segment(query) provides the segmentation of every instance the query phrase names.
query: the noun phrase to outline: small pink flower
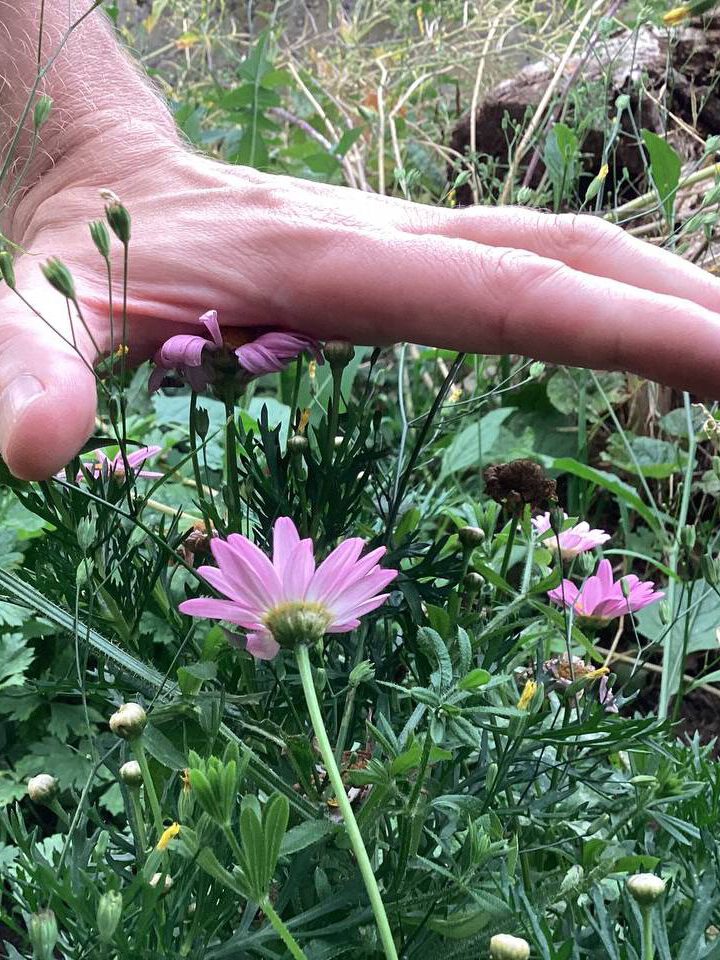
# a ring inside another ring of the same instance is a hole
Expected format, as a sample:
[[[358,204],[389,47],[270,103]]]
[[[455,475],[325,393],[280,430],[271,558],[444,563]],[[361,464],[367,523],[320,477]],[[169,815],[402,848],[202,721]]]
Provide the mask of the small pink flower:
[[[322,358],[318,341],[300,334],[276,331],[262,334],[254,340],[236,347],[224,339],[219,325],[217,311],[206,312],[200,319],[208,333],[201,335],[179,334],[168,339],[154,357],[155,366],[149,381],[149,392],[159,389],[168,373],[175,371],[197,392],[201,392],[217,379],[216,355],[221,352],[230,360],[237,363],[237,372],[249,379],[283,370],[302,353],[308,353],[320,363]]]
[[[654,583],[649,581],[641,581],[634,575],[628,575],[614,582],[610,560],[604,559],[599,563],[596,573],[585,580],[580,589],[569,579],[564,579],[562,585],[547,593],[550,600],[562,606],[573,609],[578,617],[602,625],[612,619],[641,609],[663,598],[664,592],[654,590]]]
[[[397,576],[397,571],[381,568],[377,563],[386,551],[383,546],[361,557],[366,542],[358,537],[344,541],[316,568],[312,539],[301,540],[292,520],[283,516],[274,525],[272,561],[244,535],[232,534],[225,540],[214,538],[209,546],[219,567],[201,566],[198,571],[208,583],[227,599],[199,598],[187,600],[180,605],[181,612],[194,616],[222,620],[239,625],[248,631],[246,649],[258,659],[271,659],[278,653],[281,644],[290,644],[309,634],[319,637],[327,633],[346,633],[359,626],[361,616],[380,607],[389,594],[380,592]]]
[[[100,449],[94,452],[97,458],[96,462],[83,464],[95,477],[100,476],[105,469],[110,476],[125,477],[125,461],[135,477],[146,478],[162,478],[163,473],[141,469],[143,464],[149,459],[161,452],[162,446],[147,446],[131,452],[127,452],[124,461],[121,452],[110,458]],[[77,478],[78,482],[83,479],[83,472],[79,471]]]
[[[590,529],[589,525],[585,520],[562,531],[560,535],[542,536],[551,530],[550,519],[550,514],[547,512],[537,517],[533,518],[531,522],[542,544],[555,552],[559,552],[562,559],[571,559],[582,553],[596,548],[609,540],[612,536],[601,529]],[[565,520],[568,514],[563,514]]]

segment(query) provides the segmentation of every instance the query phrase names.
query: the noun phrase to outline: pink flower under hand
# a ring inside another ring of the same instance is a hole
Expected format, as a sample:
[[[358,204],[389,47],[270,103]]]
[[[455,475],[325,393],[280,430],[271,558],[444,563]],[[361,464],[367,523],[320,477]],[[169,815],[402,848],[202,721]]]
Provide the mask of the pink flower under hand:
[[[197,569],[205,580],[227,599],[199,598],[184,601],[179,608],[184,614],[221,620],[239,625],[247,631],[247,651],[258,659],[272,659],[283,645],[291,645],[309,637],[318,639],[327,633],[346,633],[360,626],[360,617],[382,606],[388,595],[382,592],[397,575],[397,571],[382,568],[377,564],[386,551],[382,546],[361,557],[366,542],[358,537],[345,540],[316,568],[312,539],[301,539],[292,520],[283,516],[274,524],[272,561],[244,535],[232,534],[225,540],[213,538],[210,547],[218,567],[203,566]]]
[[[611,535],[600,529],[590,529],[589,525],[585,520],[562,531],[558,537],[554,534],[544,537],[551,529],[549,511],[541,515],[532,519],[531,522],[542,544],[554,552],[559,552],[562,559],[571,559],[582,553],[596,548],[611,539]],[[563,514],[565,520],[568,514]]]
[[[317,361],[322,362],[319,342],[304,335],[278,331],[272,331],[262,334],[255,339],[237,346],[237,330],[233,331],[224,338],[219,325],[217,311],[206,312],[200,319],[207,332],[201,335],[182,334],[171,337],[154,356],[155,367],[149,379],[149,392],[159,389],[168,373],[176,372],[195,392],[201,392],[223,375],[239,375],[247,381],[267,374],[281,371],[303,353],[307,353]]]
[[[143,464],[149,459],[161,452],[162,446],[147,446],[131,452],[126,452],[125,460],[120,452],[110,459],[101,448],[95,451],[96,461],[83,464],[85,468],[97,477],[101,476],[104,470],[111,476],[124,477],[126,472],[125,463],[129,468],[135,477],[153,479],[163,477],[163,473],[141,469]],[[77,476],[78,483],[84,478],[82,469]]]
[[[564,579],[562,585],[547,593],[550,600],[562,606],[573,609],[577,617],[591,624],[602,625],[617,617],[639,610],[662,599],[665,593],[654,590],[654,583],[649,581],[640,581],[638,577],[630,574],[614,582],[611,562],[604,558],[599,564],[595,574],[587,578],[579,588],[570,580]]]

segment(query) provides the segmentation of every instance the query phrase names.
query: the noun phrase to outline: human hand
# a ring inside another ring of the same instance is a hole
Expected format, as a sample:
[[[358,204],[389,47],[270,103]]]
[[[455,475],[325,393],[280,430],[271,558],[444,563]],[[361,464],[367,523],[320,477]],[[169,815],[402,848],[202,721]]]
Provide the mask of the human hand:
[[[720,280],[593,217],[555,216],[517,208],[449,210],[227,166],[190,152],[164,132],[142,123],[128,132],[118,124],[69,150],[25,197],[13,214],[10,236],[28,252],[16,261],[17,289],[65,339],[73,338],[66,305],[41,276],[40,266],[49,256],[59,256],[72,272],[90,335],[74,322],[79,355],[6,288],[0,286],[0,452],[15,475],[35,479],[51,475],[73,456],[93,429],[96,399],[92,362],[110,347],[105,266],[90,240],[87,224],[101,213],[100,188],[114,189],[133,216],[128,307],[130,352],[135,361],[148,357],[172,333],[192,331],[201,313],[216,308],[223,326],[276,326],[373,345],[405,340],[474,352],[523,354],[547,360],[597,368],[625,369],[707,395],[717,392],[720,339]],[[118,248],[113,253],[115,302],[122,288],[122,255]]]

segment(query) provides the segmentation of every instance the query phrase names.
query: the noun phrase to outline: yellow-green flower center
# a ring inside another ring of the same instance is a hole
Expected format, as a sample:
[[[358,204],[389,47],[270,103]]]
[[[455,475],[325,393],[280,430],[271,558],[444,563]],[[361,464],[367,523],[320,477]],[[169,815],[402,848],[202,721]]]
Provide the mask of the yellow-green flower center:
[[[289,601],[275,607],[266,614],[263,621],[275,640],[280,646],[291,647],[299,643],[312,644],[322,640],[333,617],[323,604],[310,601]]]

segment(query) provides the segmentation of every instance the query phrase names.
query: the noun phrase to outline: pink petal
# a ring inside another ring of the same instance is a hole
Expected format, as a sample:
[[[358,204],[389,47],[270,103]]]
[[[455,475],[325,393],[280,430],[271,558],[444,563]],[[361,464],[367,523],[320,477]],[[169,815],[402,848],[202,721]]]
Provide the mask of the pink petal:
[[[125,456],[130,467],[136,467],[142,465],[146,460],[159,454],[162,450],[162,446],[149,446],[133,451]],[[123,463],[122,454],[118,454],[115,459],[121,464]]]
[[[231,600],[220,600],[212,598],[201,597],[187,600],[181,603],[178,608],[184,614],[196,617],[223,620],[244,626],[248,619],[246,611]]]
[[[577,586],[570,580],[564,579],[562,585],[548,592],[548,596],[552,601],[564,606],[574,606],[576,600],[579,592]]]
[[[273,607],[282,600],[282,586],[274,568],[263,552],[246,538],[238,534],[231,534],[226,541],[214,537],[211,543],[212,552],[227,579],[236,589],[248,592],[247,600],[254,598],[265,608]]]
[[[336,586],[358,559],[365,545],[365,541],[359,538],[352,538],[342,542],[319,566],[307,591],[307,599],[322,602],[330,594],[336,592]]]
[[[333,622],[343,624],[349,620],[355,623],[359,623],[359,618],[366,614],[375,610],[384,604],[390,594],[386,593],[373,596],[363,601],[357,601],[338,611]],[[337,628],[329,632],[340,632]]]
[[[218,321],[218,315],[216,310],[210,310],[200,317],[200,321],[203,322],[211,337],[214,343],[217,347],[221,347],[223,343],[222,335]]]
[[[246,651],[257,659],[266,661],[272,659],[278,654],[280,647],[273,638],[270,632],[266,630],[247,633]]]
[[[278,576],[282,580],[286,562],[300,541],[297,529],[293,521],[287,517],[281,517],[276,520],[273,529],[273,564]]]
[[[325,602],[335,615],[335,619],[345,619],[345,614],[356,616],[355,611],[356,607],[385,589],[390,582],[397,576],[397,571],[377,567],[373,572],[351,587],[340,591],[334,596],[329,597]]]
[[[304,540],[299,542],[290,557],[285,568],[283,578],[283,592],[285,601],[300,600],[305,600],[307,590],[315,571],[315,565],[313,553],[313,545],[311,540]]]
[[[161,360],[164,365],[171,368],[178,367],[199,367],[202,362],[202,353],[205,348],[216,349],[215,345],[202,336],[180,334],[172,337],[163,344],[160,353]]]
[[[596,576],[599,582],[600,587],[603,594],[609,594],[613,586],[613,577],[612,566],[609,560],[603,558],[599,564],[596,572]]]

